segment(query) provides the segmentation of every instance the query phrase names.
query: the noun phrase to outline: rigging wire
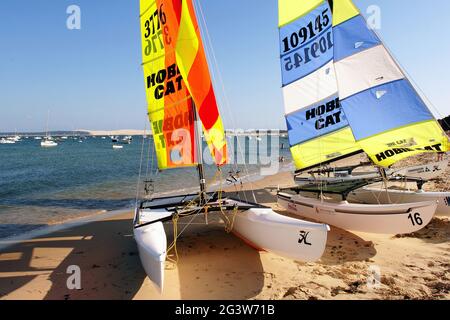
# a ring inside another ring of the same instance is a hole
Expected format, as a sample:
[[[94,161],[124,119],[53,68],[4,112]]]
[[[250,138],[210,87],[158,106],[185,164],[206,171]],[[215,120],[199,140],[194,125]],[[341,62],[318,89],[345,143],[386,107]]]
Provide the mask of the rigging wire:
[[[204,27],[207,41],[208,45],[204,48],[209,54],[212,58],[214,65],[217,70],[217,77],[221,86],[224,100],[224,104],[227,110],[229,116],[231,120],[233,126],[236,125],[236,122],[230,106],[229,100],[226,91],[224,82],[220,72],[219,64],[217,59],[215,53],[211,38],[207,24],[200,1],[194,0],[197,4],[202,22]],[[257,202],[256,197],[254,190],[253,184],[249,178],[248,183],[250,184],[252,195],[255,203]],[[241,145],[237,137],[237,144],[239,152],[243,157],[244,155]],[[250,176],[249,171],[244,159],[244,168],[246,172],[247,176]],[[215,76],[212,74],[213,78]]]
[[[144,136],[147,129],[147,119],[145,122],[144,129],[144,133],[142,141],[141,150],[140,162],[139,169],[139,173],[137,182],[136,193],[135,207],[136,209],[138,208],[138,204],[140,192],[141,179],[142,167],[143,162],[144,152],[145,141]],[[135,221],[137,217],[135,217]]]
[[[149,178],[149,174],[152,175],[153,173],[154,158],[155,154],[153,150],[151,150],[151,146],[150,135],[148,138],[148,144],[147,157],[146,176],[148,178]],[[151,160],[150,158],[151,156]]]

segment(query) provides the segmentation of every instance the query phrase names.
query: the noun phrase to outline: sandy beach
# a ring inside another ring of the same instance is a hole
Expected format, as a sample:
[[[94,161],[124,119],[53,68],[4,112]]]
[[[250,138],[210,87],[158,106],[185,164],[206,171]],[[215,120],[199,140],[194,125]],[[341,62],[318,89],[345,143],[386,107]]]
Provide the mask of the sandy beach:
[[[178,242],[179,261],[177,265],[169,263],[166,272],[165,292],[160,295],[146,276],[140,262],[132,231],[132,212],[126,212],[112,217],[20,242],[0,251],[0,299],[450,299],[450,224],[448,218],[435,218],[430,225],[416,234],[404,236],[385,236],[349,232],[332,227],[328,237],[327,248],[321,260],[316,263],[300,263],[265,252],[257,252],[233,235],[225,232],[222,224],[214,219],[209,219],[209,226],[200,217],[185,232]],[[245,190],[253,187],[258,201],[271,206],[282,214],[274,196],[263,188],[289,184],[293,181],[290,173],[280,173],[243,186]],[[73,265],[80,266],[82,290],[68,290],[66,283],[69,275],[66,270]],[[372,281],[380,276],[381,284]]]
[[[132,1],[59,1],[58,5],[40,1],[0,1],[2,46],[0,140],[0,300],[140,300],[156,300],[158,312],[163,300],[183,300],[172,316],[208,316],[207,312],[184,311],[185,300],[267,300],[295,300],[296,316],[305,317],[299,300],[450,300],[450,79],[450,60],[442,57],[450,48],[446,22],[450,2],[401,1],[309,0],[240,1],[138,0]],[[219,315],[281,316],[275,310],[239,308]],[[330,310],[336,314],[366,316],[352,310]],[[383,235],[342,229],[384,233],[415,233]]]

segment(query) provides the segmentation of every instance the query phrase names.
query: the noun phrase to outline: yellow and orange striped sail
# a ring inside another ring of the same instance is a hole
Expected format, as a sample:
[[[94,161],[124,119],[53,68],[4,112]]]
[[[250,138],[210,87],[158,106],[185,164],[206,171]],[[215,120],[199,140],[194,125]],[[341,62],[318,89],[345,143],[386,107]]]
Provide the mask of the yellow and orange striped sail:
[[[217,165],[226,164],[226,143],[223,125],[219,114],[202,42],[193,6],[190,0],[141,0],[141,23],[144,63],[144,70],[146,81],[149,114],[155,139],[155,146],[157,151],[159,168],[164,169],[183,166],[188,166],[196,164],[192,100],[195,102],[209,148]]]

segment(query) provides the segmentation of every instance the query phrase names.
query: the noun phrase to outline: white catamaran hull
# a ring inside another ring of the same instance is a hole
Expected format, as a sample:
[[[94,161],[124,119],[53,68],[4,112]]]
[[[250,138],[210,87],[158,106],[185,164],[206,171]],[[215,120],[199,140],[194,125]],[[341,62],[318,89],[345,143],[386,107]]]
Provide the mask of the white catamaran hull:
[[[387,175],[395,177],[400,176],[419,179],[428,180],[436,179],[446,171],[449,163],[446,159],[445,161],[437,162],[424,165],[414,166],[396,170],[390,169],[386,171]],[[307,176],[298,176],[294,179],[299,186],[313,182],[318,182],[335,183],[358,180],[365,179],[374,179],[380,177],[379,173],[375,171],[371,172],[355,172],[352,174],[336,171],[332,177],[320,176],[315,177]]]
[[[336,203],[324,202],[317,199],[307,198],[300,195],[292,195],[283,193],[279,193],[278,198],[278,204],[293,214],[323,222],[346,230],[380,234],[405,234],[415,232],[423,228],[430,222],[433,217],[437,207],[437,202],[433,201],[427,202],[390,205],[376,205],[354,204],[346,202]]]
[[[279,215],[269,208],[253,208],[248,210],[237,212],[236,214],[231,211],[227,212],[230,218],[234,217],[233,232],[247,243],[256,248],[271,252],[284,257],[300,261],[310,262],[318,260],[323,254],[327,241],[328,225],[308,222]],[[142,264],[148,276],[158,289],[162,292],[164,284],[164,274],[167,251],[167,240],[162,221],[134,228],[134,234]],[[147,209],[138,210],[137,214],[144,218],[141,222],[145,223],[146,217],[154,217],[151,219],[166,219],[171,216],[171,212],[164,209]]]
[[[392,203],[390,204],[407,203],[430,201],[434,201],[438,202],[436,213],[437,216],[450,216],[450,192],[432,192],[418,191],[396,190],[384,190],[367,187],[351,192],[348,197],[349,201],[370,204],[383,204]]]
[[[449,162],[450,161],[446,160],[444,161],[432,163],[425,165],[410,167],[394,171],[394,175],[399,175],[412,178],[417,178],[427,180],[436,179],[446,171],[448,167]]]
[[[326,246],[327,236],[329,229],[328,225],[308,222],[280,215],[270,209],[260,208],[257,208],[237,213],[235,219],[233,227],[233,233],[256,248],[276,254],[283,257],[299,261],[310,262],[317,261],[322,256]]]
[[[167,252],[167,240],[163,224],[162,222],[157,222],[140,228],[134,229],[134,235],[137,245],[141,262],[145,271],[148,276],[156,285],[161,293],[164,283],[164,277],[165,263]]]

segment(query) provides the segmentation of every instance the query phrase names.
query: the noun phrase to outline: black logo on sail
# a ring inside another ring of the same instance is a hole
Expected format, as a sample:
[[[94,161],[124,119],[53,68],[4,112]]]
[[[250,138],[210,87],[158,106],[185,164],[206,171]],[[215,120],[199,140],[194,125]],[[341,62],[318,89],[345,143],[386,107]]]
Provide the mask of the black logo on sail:
[[[303,244],[304,243],[306,245],[311,246],[311,243],[309,243],[307,238],[309,234],[309,232],[301,231],[300,232],[300,237],[298,241],[299,244]]]

